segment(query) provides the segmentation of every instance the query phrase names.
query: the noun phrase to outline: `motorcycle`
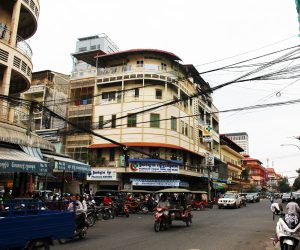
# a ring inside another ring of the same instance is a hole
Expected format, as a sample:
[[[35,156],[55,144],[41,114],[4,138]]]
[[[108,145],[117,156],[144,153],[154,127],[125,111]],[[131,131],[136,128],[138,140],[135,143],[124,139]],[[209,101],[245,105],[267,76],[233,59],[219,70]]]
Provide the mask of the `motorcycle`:
[[[107,220],[111,218],[112,219],[114,219],[115,215],[115,210],[113,204],[106,205],[102,204],[101,203],[101,207],[102,219]]]
[[[273,239],[273,245],[282,250],[294,250],[298,246],[300,239],[300,225],[298,216],[294,214],[285,214],[281,212],[283,211],[282,206],[281,206],[277,203],[273,203],[271,206],[271,210],[273,213],[273,221],[276,215],[280,216],[277,223],[276,228],[276,234],[274,238]]]
[[[168,215],[165,214],[165,213],[167,210],[168,209],[164,208],[157,207],[154,216],[155,220],[154,225],[154,231],[157,232],[162,231],[160,230],[168,229],[170,227],[171,223],[171,221]]]
[[[141,203],[139,201],[135,201],[136,200],[132,201],[126,201],[125,204],[128,208],[130,213],[137,213],[141,211]]]
[[[156,202],[153,200],[148,200],[146,201],[142,204],[140,209],[142,212],[142,213],[146,214],[150,212],[153,212],[157,206],[157,202]]]
[[[117,200],[119,201],[116,201],[114,205],[115,209],[115,215],[118,216],[122,216],[126,215],[124,216],[129,217],[129,210],[126,204],[123,204],[125,203],[121,200]]]
[[[61,244],[62,244],[66,243],[68,240],[72,240],[78,237],[80,239],[85,239],[87,235],[87,231],[89,226],[86,220],[86,217],[84,213],[78,215],[76,219],[76,227],[74,231],[74,235],[70,238],[66,239],[60,239],[57,241]]]

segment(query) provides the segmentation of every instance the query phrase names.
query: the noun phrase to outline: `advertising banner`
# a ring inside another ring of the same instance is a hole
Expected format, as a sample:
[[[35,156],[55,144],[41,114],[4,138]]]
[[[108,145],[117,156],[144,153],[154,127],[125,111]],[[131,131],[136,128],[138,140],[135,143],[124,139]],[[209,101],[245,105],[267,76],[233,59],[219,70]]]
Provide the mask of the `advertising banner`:
[[[146,179],[136,179],[132,178],[134,179],[130,179],[132,186],[150,186],[169,187],[183,187],[188,188],[189,186],[189,184],[190,183],[179,180],[164,180]]]
[[[156,163],[138,162],[133,162],[129,164],[129,167],[131,172],[150,173],[179,173],[179,165],[163,163]]]
[[[117,174],[116,169],[97,168],[96,168],[91,168],[91,174],[88,174],[87,176],[87,180],[90,181],[113,181],[117,180]]]

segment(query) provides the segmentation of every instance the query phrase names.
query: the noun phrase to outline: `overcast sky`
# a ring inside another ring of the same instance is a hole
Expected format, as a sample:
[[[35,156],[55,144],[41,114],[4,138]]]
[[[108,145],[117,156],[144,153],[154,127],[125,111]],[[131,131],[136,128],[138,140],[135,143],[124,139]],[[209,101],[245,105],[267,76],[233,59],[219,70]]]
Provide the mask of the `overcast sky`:
[[[89,0],[41,0],[40,18],[37,32],[29,41],[34,54],[33,62],[35,71],[47,69],[70,74],[72,66],[72,60],[70,54],[74,52],[77,38],[96,34],[105,33],[123,50],[138,48],[149,48],[166,50],[174,53],[182,59],[183,63],[196,65],[199,72],[215,68],[299,44],[297,15],[294,0],[256,0],[246,1],[238,0],[216,1],[192,0],[183,1],[175,0],[154,0],[150,1],[132,0],[113,0],[109,1]],[[293,170],[300,168],[300,150],[294,146],[279,146],[285,143],[300,145],[293,136],[300,135],[300,104],[290,106],[267,108],[269,109],[220,114],[220,133],[247,132],[250,139],[250,157],[261,159],[265,166],[274,167],[278,172],[291,177],[297,175]],[[257,104],[286,101],[300,98],[300,82],[294,80],[249,82],[234,84],[217,91],[213,94],[214,102],[219,110],[223,110]],[[246,72],[236,71],[219,71],[201,76],[213,86],[219,85]],[[271,60],[265,57],[264,61]]]

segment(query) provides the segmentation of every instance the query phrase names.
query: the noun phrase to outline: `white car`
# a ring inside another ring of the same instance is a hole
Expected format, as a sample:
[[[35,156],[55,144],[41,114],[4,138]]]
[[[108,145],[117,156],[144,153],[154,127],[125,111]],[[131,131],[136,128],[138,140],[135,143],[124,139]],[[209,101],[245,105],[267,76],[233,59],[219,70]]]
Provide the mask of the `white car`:
[[[218,206],[219,208],[226,207],[240,208],[241,206],[241,197],[236,193],[225,193],[224,197],[219,199],[218,202]]]

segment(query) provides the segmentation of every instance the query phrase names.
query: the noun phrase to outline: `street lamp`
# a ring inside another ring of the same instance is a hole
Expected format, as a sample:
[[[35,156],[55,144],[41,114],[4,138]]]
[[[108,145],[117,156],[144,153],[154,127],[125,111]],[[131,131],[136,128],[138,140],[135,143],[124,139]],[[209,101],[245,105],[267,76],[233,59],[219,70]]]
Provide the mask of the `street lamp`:
[[[294,144],[282,144],[279,146],[294,146],[298,148],[300,151],[300,147],[298,145]]]

